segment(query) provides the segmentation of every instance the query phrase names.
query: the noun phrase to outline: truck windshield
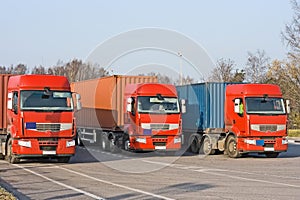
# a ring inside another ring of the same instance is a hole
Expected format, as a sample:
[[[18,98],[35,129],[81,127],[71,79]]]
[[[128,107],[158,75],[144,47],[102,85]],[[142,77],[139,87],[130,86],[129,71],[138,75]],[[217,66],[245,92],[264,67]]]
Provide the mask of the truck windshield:
[[[141,113],[179,113],[179,106],[178,99],[175,97],[149,96],[141,96],[139,97],[138,98],[138,112]]]
[[[21,98],[20,99],[20,106],[21,110],[30,110],[49,111],[72,111],[73,109],[73,104],[71,92],[57,91],[50,91],[38,90],[40,91],[34,90],[36,91],[21,91],[20,94]]]
[[[268,97],[266,98],[260,97],[262,98],[246,98],[246,112],[249,114],[272,114],[285,114],[285,111],[284,102],[282,98],[272,98]]]

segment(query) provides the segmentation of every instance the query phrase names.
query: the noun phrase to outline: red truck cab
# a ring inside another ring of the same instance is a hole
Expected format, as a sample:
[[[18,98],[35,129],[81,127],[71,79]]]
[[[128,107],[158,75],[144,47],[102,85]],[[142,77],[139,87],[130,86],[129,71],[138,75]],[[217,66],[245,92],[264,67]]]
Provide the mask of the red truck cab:
[[[267,157],[277,157],[280,152],[288,151],[288,142],[286,138],[287,134],[287,111],[289,107],[286,108],[279,86],[268,84],[234,84],[232,85],[228,85],[226,89],[225,114],[225,127],[226,131],[233,134],[228,136],[226,144],[227,146],[227,152],[230,157],[238,157],[242,153],[256,152],[261,153],[265,153]]]
[[[21,158],[44,157],[55,157],[61,162],[68,162],[71,156],[75,154],[75,137],[76,131],[74,121],[74,106],[69,83],[66,77],[61,76],[39,75],[22,75],[18,76],[10,76],[7,88],[8,97],[7,106],[7,129],[6,156],[11,163],[18,162]]]
[[[124,105],[126,105],[125,112],[124,128],[128,134],[128,138],[125,142],[125,149],[149,151],[157,150],[174,151],[181,149],[181,119],[180,108],[177,95],[176,88],[172,85],[152,83],[147,83],[145,84],[130,84],[126,86],[125,93]]]

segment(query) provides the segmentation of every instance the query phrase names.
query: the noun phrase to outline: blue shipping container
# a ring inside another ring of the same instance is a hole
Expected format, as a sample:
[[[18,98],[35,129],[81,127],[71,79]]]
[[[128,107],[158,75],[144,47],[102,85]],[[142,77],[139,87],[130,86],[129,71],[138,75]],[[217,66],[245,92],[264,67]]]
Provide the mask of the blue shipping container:
[[[182,119],[183,131],[195,132],[204,130],[208,128],[224,128],[224,110],[225,96],[226,86],[233,83],[208,83],[202,83],[180,86],[176,86],[179,98],[180,99],[185,99],[187,108],[186,113],[182,115]]]

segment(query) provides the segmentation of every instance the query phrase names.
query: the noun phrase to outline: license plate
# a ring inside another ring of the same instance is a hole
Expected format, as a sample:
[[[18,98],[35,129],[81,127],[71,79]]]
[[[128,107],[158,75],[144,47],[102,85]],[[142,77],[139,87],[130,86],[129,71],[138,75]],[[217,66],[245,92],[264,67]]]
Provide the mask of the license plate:
[[[155,146],[155,149],[158,150],[162,150],[166,149],[166,146]]]
[[[56,151],[43,151],[43,155],[56,155]]]
[[[274,151],[274,148],[272,147],[266,147],[265,146],[264,151]]]

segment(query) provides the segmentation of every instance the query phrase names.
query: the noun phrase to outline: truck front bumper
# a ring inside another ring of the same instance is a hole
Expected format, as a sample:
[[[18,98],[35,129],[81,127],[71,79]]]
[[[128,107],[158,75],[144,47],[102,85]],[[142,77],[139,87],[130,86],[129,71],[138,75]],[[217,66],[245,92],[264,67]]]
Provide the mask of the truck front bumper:
[[[154,136],[156,137],[148,136],[141,136],[137,135],[135,136],[131,136],[130,139],[130,149],[136,150],[147,151],[163,150],[164,151],[176,151],[180,149],[181,147],[181,136],[174,136],[170,135],[166,136]]]
[[[287,151],[288,147],[288,140],[285,138],[280,137],[276,137],[271,139],[259,138],[238,138],[237,141],[237,147],[240,152],[248,153],[251,152],[283,152]]]
[[[37,139],[29,139],[25,138],[27,139],[17,139],[13,140],[12,145],[12,153],[16,155],[18,157],[31,157],[60,156],[71,156],[75,154],[75,140],[71,139],[60,138],[56,141],[51,140],[47,141],[47,138],[43,138],[42,142]]]

